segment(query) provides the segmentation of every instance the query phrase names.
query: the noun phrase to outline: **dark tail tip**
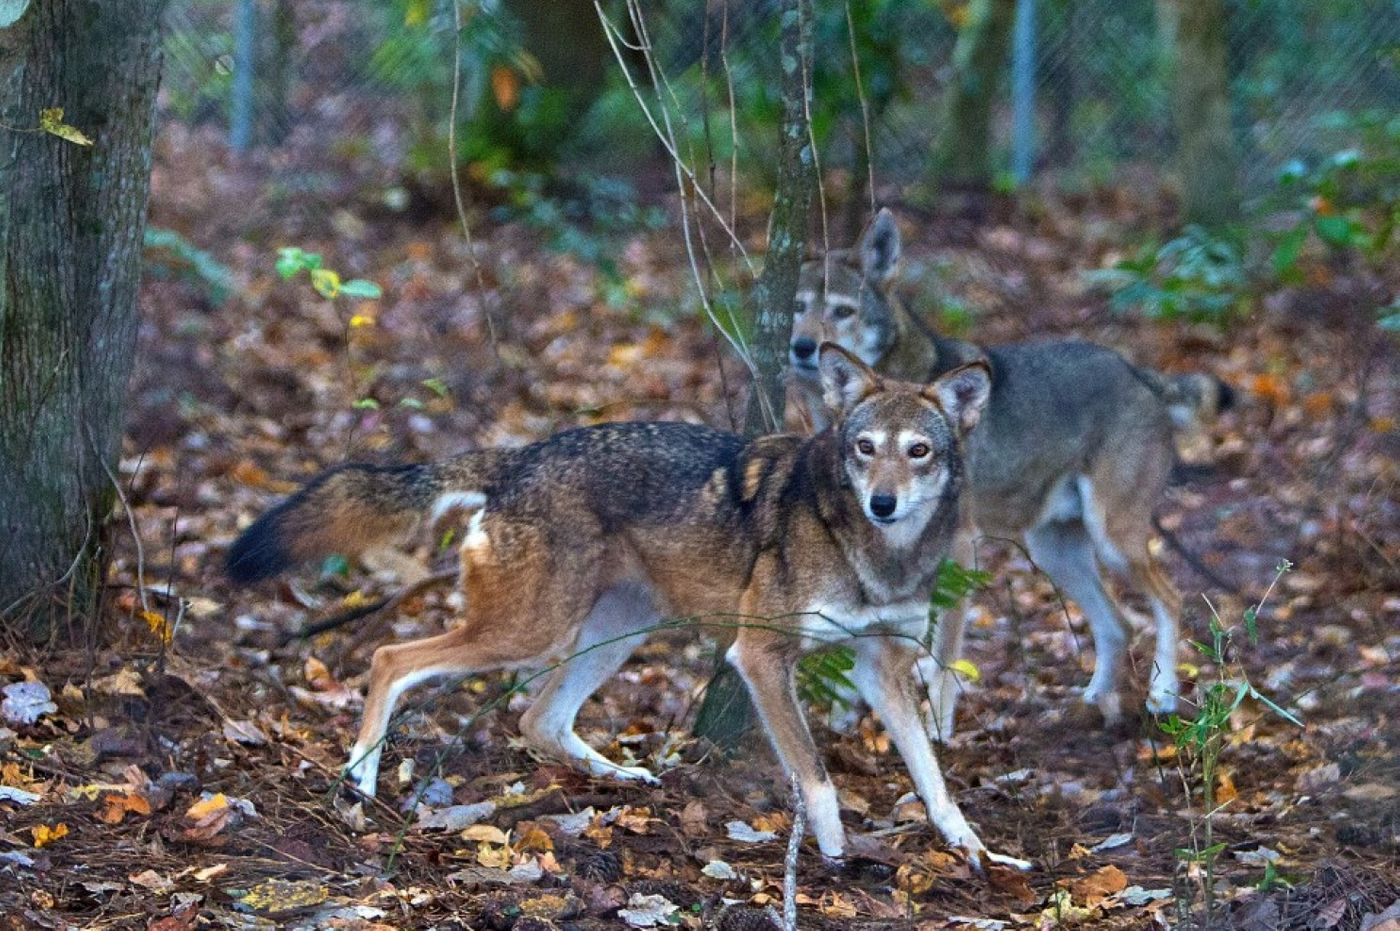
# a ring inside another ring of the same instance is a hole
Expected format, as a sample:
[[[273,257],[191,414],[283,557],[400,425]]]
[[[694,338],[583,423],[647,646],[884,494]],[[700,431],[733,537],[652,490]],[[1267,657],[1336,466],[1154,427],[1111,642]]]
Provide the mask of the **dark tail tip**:
[[[1223,380],[1217,378],[1217,411],[1221,412],[1231,409],[1237,402],[1237,394],[1234,388],[1228,383]]]
[[[291,564],[291,556],[280,532],[280,506],[263,515],[250,526],[233,542],[226,555],[225,571],[229,579],[236,584],[248,585],[271,578],[286,569]]]

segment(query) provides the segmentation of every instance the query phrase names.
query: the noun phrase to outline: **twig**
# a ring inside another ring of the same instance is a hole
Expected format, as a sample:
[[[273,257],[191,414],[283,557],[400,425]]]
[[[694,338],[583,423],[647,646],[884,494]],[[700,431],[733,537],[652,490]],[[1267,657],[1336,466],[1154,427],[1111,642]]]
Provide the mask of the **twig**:
[[[457,141],[457,121],[459,105],[462,41],[461,34],[463,26],[461,14],[461,0],[452,0],[454,15],[454,47],[452,89],[448,144],[450,161],[450,174],[455,206],[459,222],[462,228],[470,262],[472,266],[492,348],[499,358],[499,349],[496,330],[490,307],[490,299],[486,289],[480,263],[477,258],[472,235],[466,215],[459,172]]]
[[[1152,525],[1168,546],[1174,550],[1192,569],[1209,582],[1226,593],[1238,597],[1243,597],[1242,588],[1223,578],[1203,562],[1182,543],[1176,535],[1164,527],[1157,515],[1152,516]]]
[[[786,931],[797,931],[797,866],[801,842],[805,831],[805,805],[800,788],[795,777],[789,776],[793,799],[793,822],[785,859],[783,912],[783,926]]]
[[[384,610],[390,610],[407,600],[433,587],[455,581],[460,573],[454,569],[432,575],[402,589],[394,594],[340,613],[309,625],[296,632],[284,635],[279,645],[284,646],[295,640],[303,640],[340,627]]]

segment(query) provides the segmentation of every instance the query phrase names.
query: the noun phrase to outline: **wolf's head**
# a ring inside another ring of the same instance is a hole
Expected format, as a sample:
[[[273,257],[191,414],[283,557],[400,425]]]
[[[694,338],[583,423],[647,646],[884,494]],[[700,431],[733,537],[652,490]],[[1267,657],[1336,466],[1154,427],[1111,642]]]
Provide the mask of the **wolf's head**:
[[[829,341],[818,349],[818,364],[825,401],[834,416],[833,430],[840,445],[840,463],[866,517],[896,543],[916,540],[945,498],[958,492],[962,476],[961,439],[977,423],[990,391],[990,370],[981,361],[955,368],[926,386],[882,378],[857,357]]]
[[[901,249],[900,233],[890,210],[882,209],[863,234],[857,248],[831,251],[825,258],[806,262],[801,269],[790,349],[790,363],[797,376],[814,382],[818,376],[818,347],[823,340],[833,342],[872,366],[878,365],[896,337],[896,322],[887,289],[896,276]]]

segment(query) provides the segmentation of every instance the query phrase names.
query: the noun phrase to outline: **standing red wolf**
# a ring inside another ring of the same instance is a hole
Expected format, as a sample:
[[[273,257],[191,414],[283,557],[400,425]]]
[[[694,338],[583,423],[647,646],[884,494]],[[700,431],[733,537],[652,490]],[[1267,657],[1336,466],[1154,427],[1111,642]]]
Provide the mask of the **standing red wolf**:
[[[963,437],[976,423],[989,391],[988,371],[982,362],[959,367],[925,386],[883,379],[846,351],[829,345],[820,352],[821,380],[834,425],[815,437],[773,436],[750,440],[704,427],[677,423],[621,423],[571,430],[522,449],[473,452],[432,464],[389,467],[347,465],[323,474],[249,527],[227,554],[229,576],[246,584],[330,552],[353,553],[408,531],[422,518],[456,508],[475,511],[460,549],[464,623],[444,634],[376,650],[362,726],[347,771],[362,792],[374,794],[383,742],[394,706],[405,690],[431,679],[496,669],[559,664],[520,723],[532,746],[601,774],[652,781],[649,771],[615,764],[577,737],[573,721],[583,702],[614,673],[664,617],[739,628],[727,657],[742,674],[780,761],[800,787],[822,853],[837,859],[848,850],[835,792],[795,695],[793,669],[805,649],[848,641],[857,655],[852,678],[888,728],[935,826],[976,864],[984,858],[1021,863],[989,853],[948,793],[920,717],[912,667],[928,625],[930,593],[959,519]]]

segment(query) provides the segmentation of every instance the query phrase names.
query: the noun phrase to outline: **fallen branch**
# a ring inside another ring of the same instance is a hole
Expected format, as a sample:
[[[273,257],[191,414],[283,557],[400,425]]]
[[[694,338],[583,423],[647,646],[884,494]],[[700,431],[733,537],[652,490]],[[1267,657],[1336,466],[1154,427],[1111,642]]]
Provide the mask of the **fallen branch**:
[[[284,646],[295,640],[303,640],[340,627],[385,610],[391,610],[410,598],[437,586],[455,581],[459,575],[457,569],[434,574],[407,587],[394,594],[340,613],[309,625],[296,632],[284,635],[280,645]]]

